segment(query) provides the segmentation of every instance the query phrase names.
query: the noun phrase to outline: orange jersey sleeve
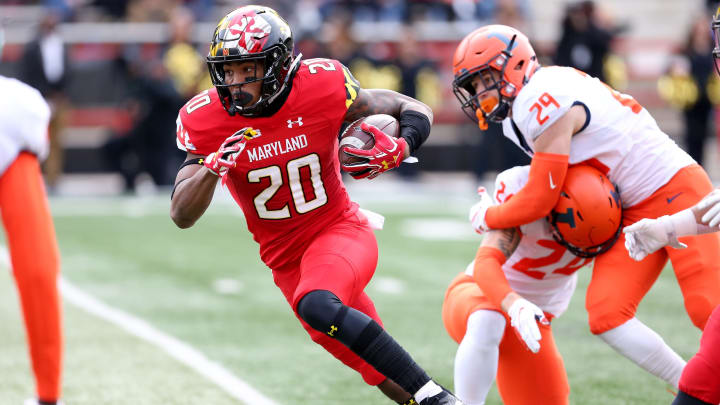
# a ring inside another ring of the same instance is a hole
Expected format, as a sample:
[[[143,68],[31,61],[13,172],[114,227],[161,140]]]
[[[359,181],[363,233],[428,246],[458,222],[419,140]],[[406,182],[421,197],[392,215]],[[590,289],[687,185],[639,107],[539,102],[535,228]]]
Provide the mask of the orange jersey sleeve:
[[[487,226],[493,229],[504,229],[516,227],[527,224],[544,217],[550,212],[557,202],[568,168],[568,155],[545,153],[538,152],[534,155],[530,165],[529,178],[527,184],[510,199],[501,204],[488,208],[485,218]]]

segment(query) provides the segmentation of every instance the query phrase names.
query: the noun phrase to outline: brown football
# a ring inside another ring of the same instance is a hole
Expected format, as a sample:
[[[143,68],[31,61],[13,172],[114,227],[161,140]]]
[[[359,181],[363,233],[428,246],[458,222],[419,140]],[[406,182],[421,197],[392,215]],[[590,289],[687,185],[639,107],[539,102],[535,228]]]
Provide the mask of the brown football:
[[[374,114],[357,120],[348,126],[341,135],[338,154],[339,159],[341,164],[349,164],[356,163],[366,160],[345,153],[344,149],[349,146],[359,149],[371,149],[374,145],[374,139],[372,135],[362,130],[361,125],[363,122],[376,127],[388,135],[394,137],[399,137],[399,121],[392,116],[385,114]]]

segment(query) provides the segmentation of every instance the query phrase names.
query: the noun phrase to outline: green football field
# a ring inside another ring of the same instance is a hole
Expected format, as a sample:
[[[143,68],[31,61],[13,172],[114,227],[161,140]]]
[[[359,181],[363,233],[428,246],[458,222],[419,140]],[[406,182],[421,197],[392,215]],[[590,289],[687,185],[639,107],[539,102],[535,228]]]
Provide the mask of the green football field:
[[[64,373],[64,397],[67,405],[250,404],[254,405],[391,404],[374,388],[367,387],[359,376],[311,342],[292,314],[259,256],[238,209],[226,199],[220,199],[192,229],[180,230],[169,220],[167,195],[148,198],[56,198],[51,201],[62,258],[66,347]],[[367,292],[374,300],[387,329],[435,379],[451,388],[455,344],[445,333],[439,313],[446,284],[471,261],[480,238],[470,231],[464,216],[472,198],[410,198],[401,201],[370,199],[362,205],[386,215],[385,229],[376,233],[380,247],[380,264]],[[571,385],[571,404],[669,404],[673,398],[663,383],[620,356],[589,333],[583,300],[591,269],[581,269],[578,290],[567,313],[553,322],[556,339],[565,361]],[[34,392],[16,291],[5,260],[0,262],[0,383],[0,404],[19,404]],[[686,360],[698,349],[699,333],[687,319],[674,273],[668,266],[640,307],[638,317],[657,331]],[[495,388],[486,403],[501,404]]]

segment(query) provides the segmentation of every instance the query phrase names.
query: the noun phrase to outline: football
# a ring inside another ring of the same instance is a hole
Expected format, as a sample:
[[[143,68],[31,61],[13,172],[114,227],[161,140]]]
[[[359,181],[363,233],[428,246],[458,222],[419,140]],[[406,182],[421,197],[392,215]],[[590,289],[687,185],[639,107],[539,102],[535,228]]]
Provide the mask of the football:
[[[374,145],[374,139],[372,135],[362,130],[361,125],[363,122],[376,127],[388,135],[394,137],[399,137],[399,121],[392,116],[385,114],[375,114],[355,121],[346,128],[341,135],[338,154],[339,159],[341,164],[349,164],[361,162],[366,159],[351,156],[343,151],[349,146],[359,149],[371,149]]]

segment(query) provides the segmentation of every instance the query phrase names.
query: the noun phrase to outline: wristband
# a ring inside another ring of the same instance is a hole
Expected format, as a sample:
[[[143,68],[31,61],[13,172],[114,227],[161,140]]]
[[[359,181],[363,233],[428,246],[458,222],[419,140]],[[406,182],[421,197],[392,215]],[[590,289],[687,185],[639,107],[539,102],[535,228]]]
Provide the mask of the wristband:
[[[399,122],[400,128],[400,136],[406,140],[411,154],[415,152],[425,141],[429,136],[431,129],[430,119],[425,114],[412,110],[407,110],[401,113]]]

